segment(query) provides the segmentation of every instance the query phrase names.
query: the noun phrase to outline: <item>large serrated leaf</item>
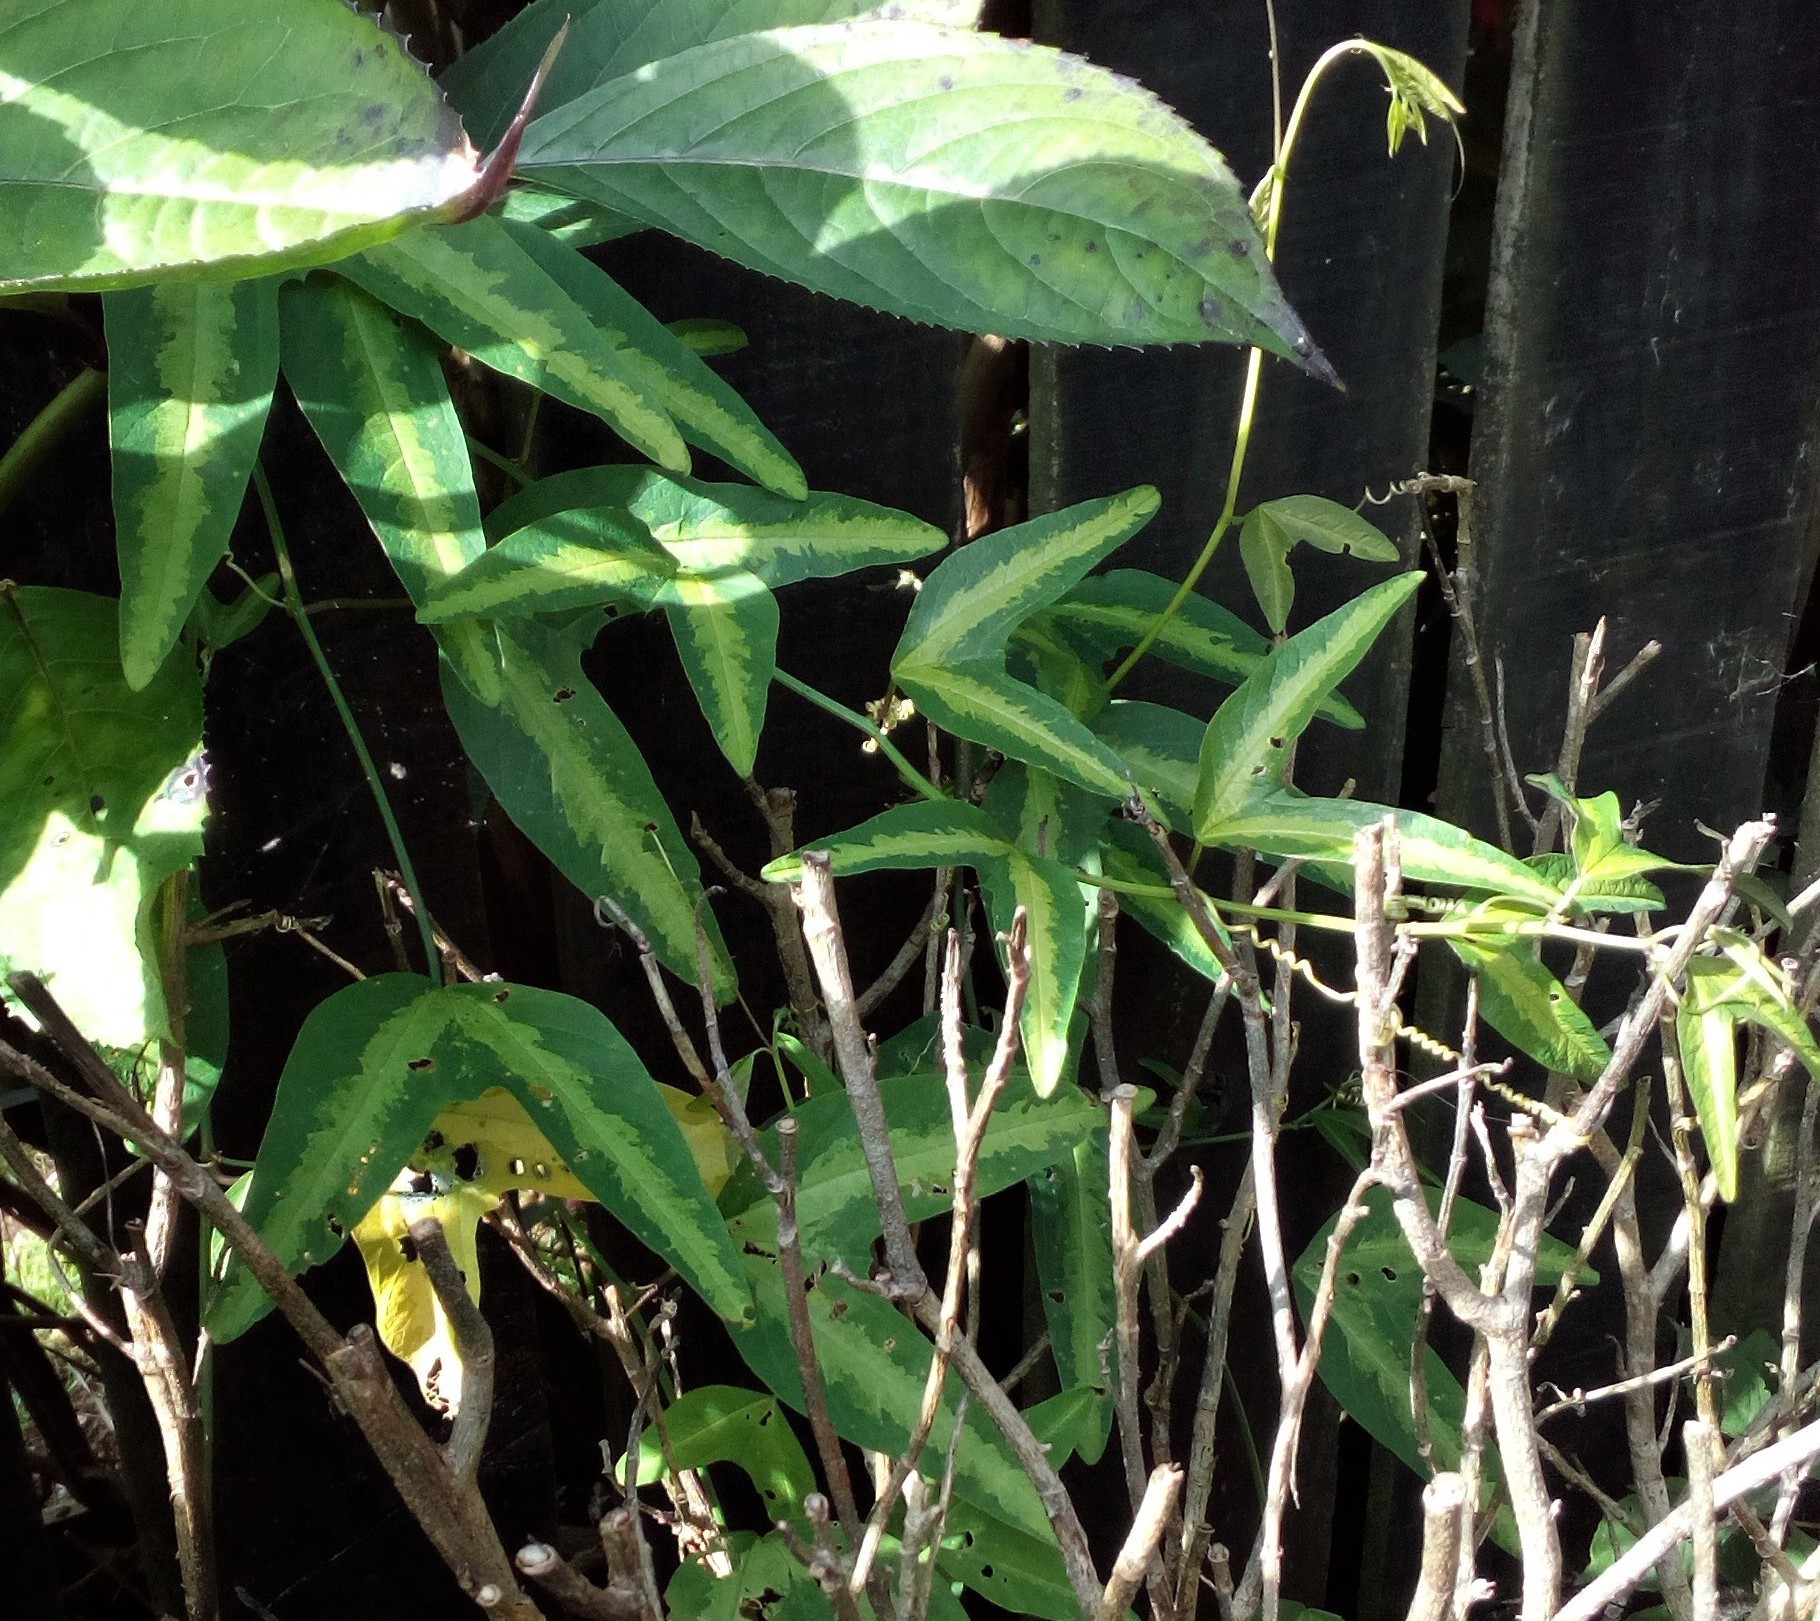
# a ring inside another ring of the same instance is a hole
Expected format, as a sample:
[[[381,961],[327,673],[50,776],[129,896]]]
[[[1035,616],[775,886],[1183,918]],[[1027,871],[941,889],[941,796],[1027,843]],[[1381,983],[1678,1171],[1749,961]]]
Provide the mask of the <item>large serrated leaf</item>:
[[[436,334],[488,366],[603,419],[631,445],[664,466],[686,473],[691,463],[683,439],[664,404],[628,356],[626,334],[602,330],[529,252],[505,221],[487,215],[463,224],[425,228],[349,259],[339,269],[391,307],[415,317]],[[550,243],[556,252],[573,253],[571,249]]]
[[[1047,47],[912,22],[865,19],[838,25],[781,28],[700,45],[603,85],[539,118],[527,131],[519,165],[535,182],[586,196],[758,269],[851,301],[935,324],[1038,340],[1116,344],[1235,341],[1325,364],[1278,290],[1243,196],[1218,153],[1163,104],[1128,81]]]
[[[108,294],[103,301],[108,347],[108,378],[114,509],[121,582],[121,660],[129,687],[143,689],[172,650],[213,568],[225,555],[261,440],[278,368],[278,296],[273,280],[234,283],[176,282]]]
[[[608,895],[644,929],[663,964],[689,983],[696,983],[696,916],[702,893],[698,865],[635,745],[581,668],[580,657],[595,633],[592,624],[556,631],[528,623],[499,632],[501,695],[497,708],[476,700],[462,683],[444,676],[444,698],[465,750],[511,819],[584,895]],[[725,1001],[733,995],[734,975],[711,913],[701,910],[715,965],[715,994]]]
[[[1116,1307],[1110,1222],[1108,1144],[1104,1120],[1099,1118],[1070,1151],[1029,1183],[1031,1240],[1056,1369],[1063,1387],[1097,1391],[1101,1407],[1098,1421],[1099,1445],[1080,1448],[1086,1463],[1097,1462],[1112,1415],[1112,1344]]]
[[[116,0],[9,0],[0,26],[0,290],[124,288],[188,271],[257,273],[328,261],[459,205],[479,177],[477,154],[435,86],[397,40],[341,0]]]
[[[799,501],[809,492],[800,466],[739,395],[687,344],[591,261],[537,227],[506,223],[507,233],[588,318],[594,328],[614,347],[617,359],[673,418],[686,441],[705,450],[782,496]]]
[[[779,616],[776,600],[767,588],[752,575],[727,574],[710,579],[680,578],[673,585],[675,600],[666,613],[682,665],[720,748],[736,772],[744,778],[752,773],[775,669]]]
[[[1279,785],[1291,745],[1334,689],[1361,662],[1389,622],[1415,592],[1423,576],[1412,571],[1370,589],[1281,645],[1226,699],[1209,724],[1202,743],[1194,816],[1195,835],[1206,843],[1215,842],[1212,832],[1252,796]]]
[[[1610,1061],[1611,1051],[1588,1017],[1522,940],[1496,950],[1481,941],[1454,940],[1449,942],[1457,956],[1479,979],[1481,1011],[1488,1023],[1516,1047],[1549,1070],[1562,1072],[1587,1085],[1596,1080]]]
[[[200,856],[205,806],[197,762],[202,740],[202,687],[191,660],[167,660],[140,691],[130,690],[121,667],[116,603],[76,591],[0,583],[0,971],[29,970],[43,978],[85,1035],[104,1046],[130,1049],[170,1031],[158,962],[154,901],[161,882]]]
[[[505,131],[546,48],[567,18],[570,32],[546,82],[540,102],[545,111],[555,109],[607,81],[694,46],[767,28],[836,20],[872,9],[877,0],[535,0],[496,33],[461,57],[442,75],[441,84],[475,140],[490,145]]]
[[[893,677],[936,724],[1116,800],[1128,795],[1132,786],[1119,759],[1058,701],[1006,674],[1006,640],[1025,617],[1057,601],[1098,563],[1141,528],[1158,509],[1156,491],[1141,486],[1122,495],[1084,503],[977,540],[942,563],[924,583],[893,660]]]
[[[1401,867],[1405,878],[1522,899],[1547,911],[1559,903],[1561,894],[1540,874],[1508,854],[1435,817],[1369,802],[1308,798],[1286,792],[1258,796],[1222,822],[1205,842],[1228,848],[1255,850],[1268,855],[1350,866],[1356,833],[1393,815],[1398,825]]]
[[[483,554],[485,543],[465,437],[434,349],[418,330],[405,328],[381,303],[337,277],[316,276],[282,291],[281,342],[284,373],[302,410],[359,503],[412,601],[426,601],[440,583]],[[487,703],[498,701],[499,677],[490,628],[466,623],[437,632],[439,643],[464,682]]]

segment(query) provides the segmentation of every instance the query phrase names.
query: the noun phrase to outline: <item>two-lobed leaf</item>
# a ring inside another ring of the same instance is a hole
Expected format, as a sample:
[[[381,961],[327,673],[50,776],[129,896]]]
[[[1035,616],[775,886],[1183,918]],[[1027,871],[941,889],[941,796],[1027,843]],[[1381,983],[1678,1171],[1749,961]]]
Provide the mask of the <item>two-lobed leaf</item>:
[[[1277,287],[1244,198],[1219,154],[1166,106],[1128,81],[1056,50],[960,29],[868,18],[823,26],[784,27],[698,45],[604,84],[541,116],[527,130],[519,167],[535,183],[587,197],[762,271],[847,300],[938,325],[1046,341],[1127,344],[1249,342],[1327,370]]]
[[[143,689],[174,647],[212,571],[225,554],[262,438],[279,364],[278,286],[265,279],[233,283],[175,281],[105,295],[113,497],[121,586],[121,662],[129,687]]]
[[[1255,596],[1273,633],[1284,632],[1293,603],[1295,587],[1287,556],[1299,542],[1331,554],[1349,554],[1369,561],[1395,563],[1401,559],[1397,544],[1353,510],[1323,497],[1304,494],[1262,502],[1245,517],[1240,536],[1241,556]]]
[[[1333,690],[1362,661],[1386,626],[1414,593],[1423,576],[1412,571],[1372,588],[1273,650],[1266,660],[1222,704],[1204,733],[1194,811],[1194,833],[1204,843],[1220,842],[1218,828],[1253,796],[1279,786],[1292,745]]]
[[[480,178],[478,156],[441,94],[398,39],[340,0],[239,0],[227,8],[207,0],[10,0],[0,22],[0,290],[97,290],[149,283],[183,273],[252,274],[327,262],[423,220],[458,211]]]

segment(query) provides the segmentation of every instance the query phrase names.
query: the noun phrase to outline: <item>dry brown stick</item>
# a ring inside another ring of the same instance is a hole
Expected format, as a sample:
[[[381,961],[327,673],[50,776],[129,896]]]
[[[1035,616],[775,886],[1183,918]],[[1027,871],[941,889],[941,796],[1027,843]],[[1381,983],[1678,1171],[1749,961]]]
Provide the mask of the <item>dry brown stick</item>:
[[[1124,1543],[1118,1555],[1096,1611],[1094,1621],[1121,1621],[1140,1582],[1153,1566],[1157,1550],[1167,1530],[1183,1480],[1183,1473],[1179,1466],[1161,1465],[1151,1474]]]
[[[952,1184],[950,1246],[933,1352],[917,1421],[902,1455],[894,1462],[874,1506],[848,1582],[849,1592],[856,1597],[865,1583],[898,1496],[917,1467],[937,1419],[960,1326],[960,1313],[975,1241],[977,1166],[994,1108],[1008,1082],[1017,1051],[1019,1026],[1031,974],[1026,942],[1027,916],[1019,907],[1008,938],[1008,987],[998,1041],[976,1099],[970,1100],[961,1018],[959,934],[949,931],[943,989],[943,1048],[956,1152]]]
[[[1607,622],[1602,616],[1591,633],[1582,633],[1575,636],[1567,716],[1555,774],[1570,794],[1575,789],[1586,737],[1593,718],[1593,705],[1602,679]],[[1536,828],[1532,854],[1539,855],[1551,849],[1564,817],[1561,801],[1551,797]]]
[[[1407,1615],[1407,1621],[1450,1621],[1459,1571],[1462,1523],[1466,1507],[1465,1483],[1458,1473],[1444,1472],[1436,1475],[1423,1490],[1423,1538],[1419,1582]]]
[[[643,1613],[635,1606],[627,1606],[622,1595],[596,1586],[567,1563],[553,1546],[533,1541],[520,1548],[514,1558],[517,1569],[551,1597],[565,1613],[592,1621],[633,1621]]]
[[[598,1529],[609,1571],[609,1593],[620,1595],[628,1613],[645,1621],[660,1621],[663,1611],[656,1586],[649,1548],[645,1541],[638,1515],[630,1507],[620,1506],[602,1516]]]
[[[461,1369],[459,1401],[443,1453],[456,1479],[472,1483],[476,1477],[490,1422],[494,1396],[495,1350],[490,1328],[468,1290],[467,1283],[455,1261],[440,1221],[433,1217],[411,1223],[410,1237],[449,1325]]]
[[[1683,1427],[1682,1438],[1689,1487],[1688,1502],[1692,1515],[1694,1560],[1692,1613],[1695,1621],[1716,1621],[1718,1576],[1717,1518],[1714,1507],[1714,1452],[1719,1432],[1702,1420],[1691,1420]]]
[[[467,983],[495,982],[499,976],[484,973],[432,917],[430,921],[431,936],[446,966]],[[415,916],[415,903],[409,889],[397,873],[381,872],[380,880],[393,897],[397,905],[407,914]]]
[[[802,917],[803,936],[820,983],[834,1051],[855,1119],[882,1223],[888,1278],[880,1280],[895,1299],[917,1299],[929,1288],[916,1255],[905,1213],[873,1053],[858,1015],[849,962],[841,935],[828,857],[819,853],[805,853],[796,894]]]

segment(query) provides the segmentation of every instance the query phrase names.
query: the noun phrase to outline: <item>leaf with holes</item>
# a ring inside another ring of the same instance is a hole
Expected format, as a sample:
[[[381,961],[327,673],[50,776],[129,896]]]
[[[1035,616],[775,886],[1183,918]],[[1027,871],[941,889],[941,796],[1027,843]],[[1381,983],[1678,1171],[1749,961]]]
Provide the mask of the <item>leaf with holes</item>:
[[[479,157],[442,95],[398,39],[340,0],[239,0],[227,8],[206,0],[10,0],[0,31],[0,291],[119,288],[192,272],[256,274],[333,259],[461,206],[480,178]]]
[[[828,26],[785,27],[695,46],[602,85],[538,118],[526,133],[519,169],[534,183],[584,196],[765,272],[850,301],[934,324],[1037,340],[1101,344],[1254,343],[1331,375],[1276,285],[1244,198],[1219,154],[1168,108],[1129,81],[1055,50],[970,31],[870,18]]]
[[[446,579],[480,556],[485,546],[465,436],[434,347],[367,294],[335,278],[320,276],[285,288],[281,298],[281,347],[285,377],[326,451],[354,494],[410,597],[420,604]],[[496,703],[501,689],[491,629],[469,623],[438,632],[438,641],[459,676],[485,703]]]
[[[1490,1025],[1521,1051],[1551,1071],[1561,1072],[1587,1085],[1596,1080],[1610,1061],[1611,1051],[1590,1020],[1524,941],[1516,941],[1495,950],[1483,941],[1448,940],[1457,957],[1478,977],[1481,1012]]]
[[[1361,662],[1392,619],[1417,590],[1422,574],[1413,571],[1373,587],[1278,647],[1220,706],[1204,734],[1194,812],[1195,834],[1204,843],[1217,843],[1220,824],[1261,791],[1267,792],[1280,784],[1289,749],[1333,690]]]
[[[1241,555],[1253,592],[1273,633],[1284,632],[1294,598],[1294,578],[1288,562],[1288,555],[1299,542],[1331,554],[1349,554],[1369,561],[1395,563],[1401,560],[1397,546],[1376,527],[1348,507],[1315,495],[1297,495],[1260,503],[1245,518],[1240,535]]]
[[[975,541],[943,562],[924,582],[892,662],[893,677],[935,724],[1116,800],[1132,790],[1121,761],[1056,700],[1006,673],[1006,641],[1023,618],[1053,603],[1148,522],[1159,506],[1156,491],[1144,486],[1123,495],[1084,503]]]
[[[0,582],[0,971],[31,971],[43,978],[85,1035],[104,1046],[128,1049],[170,1032],[157,948],[155,900],[162,883],[200,857],[206,805],[199,762],[203,721],[201,685],[192,660],[167,660],[138,692],[130,687],[120,662],[117,603],[88,593]]]
[[[635,1484],[651,1486],[669,1470],[699,1470],[716,1463],[735,1463],[751,1479],[764,1503],[768,1520],[804,1520],[803,1499],[818,1489],[814,1471],[775,1398],[736,1387],[711,1385],[690,1390],[662,1409],[661,1428],[649,1425],[640,1436]]]
[[[626,334],[597,328],[594,320],[532,256],[505,222],[485,215],[468,223],[423,229],[350,259],[339,268],[366,290],[488,366],[602,419],[634,447],[664,466],[686,473],[690,458],[678,428],[644,376],[628,361]],[[552,243],[556,252],[572,255],[575,251]]]
[[[696,983],[696,920],[702,894],[697,863],[635,744],[582,670],[580,656],[596,633],[592,620],[555,630],[528,623],[499,631],[501,698],[497,707],[484,704],[448,674],[443,681],[445,703],[469,758],[513,821],[583,894],[610,897],[645,931],[660,962],[690,984]],[[703,908],[700,917],[709,934],[715,993],[724,1002],[734,994],[734,973],[711,912]]]
[[[108,388],[114,512],[121,581],[121,661],[129,687],[143,689],[175,645],[212,571],[225,555],[263,434],[278,366],[278,296],[275,281],[261,280],[235,283],[179,282],[107,294],[102,302],[108,342]]]

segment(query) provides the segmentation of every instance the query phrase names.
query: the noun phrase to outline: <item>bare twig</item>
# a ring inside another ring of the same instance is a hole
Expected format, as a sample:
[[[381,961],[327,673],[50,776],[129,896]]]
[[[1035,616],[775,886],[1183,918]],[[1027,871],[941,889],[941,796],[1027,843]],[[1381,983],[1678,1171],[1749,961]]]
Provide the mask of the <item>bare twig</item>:
[[[1408,1612],[1408,1621],[1448,1621],[1452,1614],[1460,1561],[1461,1527],[1466,1508],[1465,1483],[1458,1473],[1446,1472],[1436,1475],[1423,1491],[1422,1500],[1424,1524],[1420,1575],[1417,1589]]]
[[[1121,1621],[1137,1588],[1154,1561],[1156,1551],[1165,1533],[1184,1479],[1180,1466],[1162,1465],[1151,1474],[1096,1611],[1094,1621]]]
[[[456,1479],[472,1482],[476,1477],[491,1417],[494,1389],[495,1355],[491,1330],[473,1299],[450,1250],[441,1222],[433,1217],[411,1223],[410,1237],[450,1328],[461,1367],[458,1400],[444,1454]]]

